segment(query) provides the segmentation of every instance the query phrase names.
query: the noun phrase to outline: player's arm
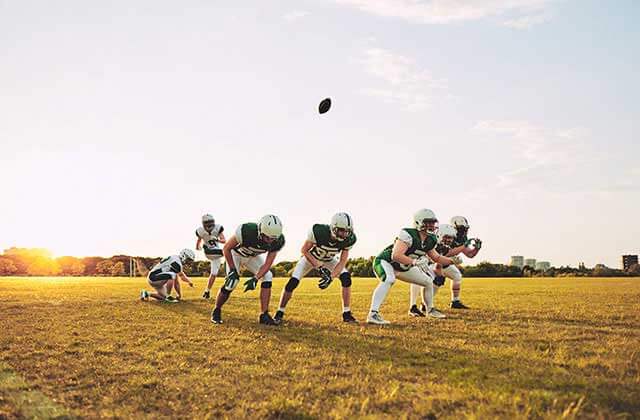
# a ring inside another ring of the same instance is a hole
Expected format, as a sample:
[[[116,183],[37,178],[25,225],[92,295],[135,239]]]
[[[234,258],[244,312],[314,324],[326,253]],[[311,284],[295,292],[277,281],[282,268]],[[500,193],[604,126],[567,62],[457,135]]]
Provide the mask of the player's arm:
[[[218,241],[219,243],[223,243],[223,245],[226,241],[225,237],[223,232],[220,232],[218,236]]]
[[[435,262],[442,265],[454,265],[455,261],[448,257],[439,254],[435,249],[430,249],[432,250],[427,251],[427,255]]]
[[[314,268],[318,268],[321,264],[310,252],[310,250],[314,247],[315,243],[309,240],[306,240],[303,245],[301,249],[301,252],[303,255]]]
[[[332,277],[338,277],[346,265],[347,262],[349,257],[349,250],[344,248],[341,252],[340,258],[338,263],[335,267],[332,272]]]
[[[191,287],[193,287],[193,283],[189,277],[182,271],[179,273],[178,274],[178,278],[179,276],[180,280],[186,282]],[[179,284],[179,282],[176,282],[176,284]]]
[[[415,260],[405,254],[409,246],[410,245],[403,241],[396,238],[392,251],[392,260],[395,262],[406,265],[414,265]]]
[[[277,255],[278,251],[271,251],[269,252],[268,252],[266,257],[265,262],[262,266],[258,271],[255,276],[256,279],[260,279],[270,270],[273,263]]]
[[[202,243],[202,239],[199,237],[198,236],[195,247],[196,250],[200,250],[202,249],[201,245]]]
[[[466,246],[464,245],[460,245],[460,246],[453,248],[452,247],[446,255],[447,257],[451,257],[461,254],[459,253],[464,253]]]
[[[226,241],[223,248],[223,255],[227,264],[228,270],[237,270],[237,267],[235,267],[231,253],[232,249],[233,249],[239,244],[237,239],[235,235],[234,235]]]
[[[462,251],[465,256],[469,258],[472,258],[476,256],[479,250],[480,249],[475,248],[471,249],[470,248],[466,248]]]

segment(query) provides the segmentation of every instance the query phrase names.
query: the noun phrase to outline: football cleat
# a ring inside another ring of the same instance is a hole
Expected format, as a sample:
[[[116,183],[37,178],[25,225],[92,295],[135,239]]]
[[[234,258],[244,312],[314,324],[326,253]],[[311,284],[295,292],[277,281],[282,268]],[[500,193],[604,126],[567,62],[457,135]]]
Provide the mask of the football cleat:
[[[457,300],[458,301],[452,301],[450,307],[454,309],[470,309],[468,306],[464,305],[461,301]]]
[[[140,295],[140,299],[141,301],[145,301],[148,300],[149,296],[149,292],[148,292],[145,290],[141,290]]]
[[[217,308],[214,308],[211,315],[211,322],[215,324],[222,324],[223,322],[221,316],[221,309]]]
[[[268,312],[263,312],[265,313],[260,314],[259,321],[260,324],[267,325],[277,325],[277,324]]]
[[[178,303],[179,301],[180,300],[170,295],[168,296],[166,296],[163,302],[172,303]]]
[[[412,305],[408,313],[409,316],[416,317],[426,317],[425,313],[419,309],[418,309],[417,305]]]
[[[431,317],[438,319],[443,319],[447,316],[435,308],[431,308],[428,312],[428,315]]]
[[[204,299],[210,299],[210,291],[204,291],[202,297]]]
[[[420,310],[424,313],[427,313],[428,311],[426,305],[423,303],[421,306]]]
[[[279,310],[277,311],[276,312],[274,318],[273,317],[274,322],[278,325],[282,324],[284,316],[284,312]]]
[[[351,311],[347,311],[342,313],[343,322],[352,323],[356,323],[357,321],[354,316],[353,316]]]
[[[390,324],[390,322],[383,319],[383,318],[379,312],[375,311],[371,311],[367,317],[367,318],[366,322],[371,324],[382,325],[386,325]]]

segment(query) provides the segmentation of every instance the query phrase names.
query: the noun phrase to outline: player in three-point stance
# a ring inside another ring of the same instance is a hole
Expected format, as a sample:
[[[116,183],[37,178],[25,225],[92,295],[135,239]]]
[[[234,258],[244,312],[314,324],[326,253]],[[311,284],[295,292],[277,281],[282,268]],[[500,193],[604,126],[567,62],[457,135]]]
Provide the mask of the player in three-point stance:
[[[450,258],[440,255],[435,249],[437,242],[437,237],[433,232],[438,221],[433,211],[426,209],[421,209],[414,214],[414,228],[406,228],[402,229],[393,244],[384,249],[374,260],[373,269],[380,282],[373,294],[370,311],[366,322],[380,325],[389,324],[381,315],[379,310],[396,279],[423,286],[423,298],[427,303],[429,316],[436,318],[445,318],[445,315],[433,307],[433,292],[432,287],[434,275],[429,265],[429,259],[444,264],[454,264]]]
[[[345,267],[349,256],[349,251],[356,242],[356,237],[353,231],[353,220],[347,213],[337,213],[332,217],[330,225],[324,224],[314,224],[301,250],[302,256],[296,265],[290,278],[281,294],[279,307],[273,319],[280,324],[284,318],[285,308],[301,279],[312,269],[317,269],[321,276],[318,285],[319,289],[327,289],[335,276],[340,279],[342,287],[342,298],[343,308],[342,317],[344,322],[357,322],[351,312],[350,304],[351,296],[351,276]]]
[[[478,253],[482,246],[482,242],[479,238],[468,239],[469,224],[466,218],[462,216],[455,216],[451,218],[449,225],[443,225],[439,227],[438,234],[439,242],[436,249],[441,254],[452,258],[456,264],[450,265],[433,264],[432,268],[437,276],[434,279],[434,297],[437,292],[444,284],[446,276],[451,280],[451,303],[450,305],[452,309],[468,309],[468,307],[461,302],[460,297],[462,278],[458,265],[461,261],[458,255],[462,254],[469,258],[475,257]],[[412,285],[411,290],[409,315],[414,316],[423,316],[427,306],[423,302],[421,310],[418,310],[416,303],[420,292],[419,288]]]
[[[260,299],[261,311],[259,323],[269,325],[276,325],[268,311],[271,293],[271,289],[273,276],[270,270],[277,254],[283,247],[285,243],[285,239],[282,233],[283,226],[279,218],[273,215],[266,215],[260,219],[259,223],[246,223],[237,228],[236,233],[227,240],[223,248],[223,252],[227,265],[228,272],[224,284],[220,289],[216,299],[216,303],[211,315],[211,322],[218,324],[222,324],[221,309],[240,280],[239,272],[243,266],[253,273],[253,277],[244,282],[245,292],[255,289],[259,280],[261,281]],[[268,253],[265,258],[260,254]]]
[[[205,257],[210,261],[210,274],[207,285],[202,296],[205,300],[210,298],[210,292],[220,267],[223,254],[219,244],[224,244],[226,241],[223,232],[223,226],[215,223],[214,217],[210,214],[206,214],[202,216],[202,226],[198,227],[195,232],[197,238],[196,245],[196,250],[204,250]]]
[[[182,297],[179,279],[187,283],[193,288],[193,283],[183,271],[183,265],[188,262],[195,260],[195,254],[193,250],[189,249],[183,249],[176,255],[172,255],[163,259],[152,268],[148,274],[148,284],[155,289],[155,292],[141,291],[140,296],[141,300],[147,300],[150,296],[159,301],[172,302],[178,302]],[[172,288],[175,288],[178,298],[174,298],[170,295]]]

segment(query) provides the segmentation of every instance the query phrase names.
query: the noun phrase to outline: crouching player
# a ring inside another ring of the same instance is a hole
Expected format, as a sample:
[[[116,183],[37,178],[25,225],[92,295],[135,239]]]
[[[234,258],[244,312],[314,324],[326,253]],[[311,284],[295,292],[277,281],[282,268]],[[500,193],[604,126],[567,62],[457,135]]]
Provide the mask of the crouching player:
[[[453,260],[439,254],[435,249],[437,242],[437,236],[431,232],[435,229],[437,219],[432,210],[422,209],[414,214],[414,228],[406,228],[402,229],[393,244],[384,249],[374,260],[373,269],[380,282],[373,294],[370,311],[366,322],[380,325],[389,324],[380,314],[379,310],[392,286],[397,278],[403,281],[423,286],[423,298],[427,303],[429,316],[436,318],[445,318],[445,315],[433,307],[433,293],[432,286],[434,275],[430,268],[427,256],[433,260],[443,264],[452,264]]]
[[[273,215],[266,215],[260,219],[259,223],[246,223],[238,227],[235,234],[228,239],[223,248],[223,254],[227,264],[228,272],[224,284],[217,295],[215,307],[212,312],[211,319],[213,323],[219,324],[223,322],[221,316],[221,309],[240,280],[239,272],[243,266],[255,275],[244,282],[245,292],[255,289],[259,280],[261,280],[260,302],[261,306],[260,323],[268,325],[276,325],[268,311],[271,293],[271,289],[273,276],[270,270],[277,254],[283,247],[285,243],[285,239],[282,233],[283,227],[279,218]],[[267,253],[266,258],[261,257],[263,253]]]
[[[209,214],[202,215],[202,226],[197,228],[195,232],[197,238],[196,245],[196,250],[203,249],[205,256],[210,262],[210,274],[207,285],[202,296],[205,300],[210,298],[210,292],[220,267],[223,253],[219,245],[226,242],[223,232],[223,226],[215,223],[214,217]]]
[[[279,307],[273,319],[279,324],[283,320],[286,306],[299,282],[311,269],[317,269],[321,276],[318,285],[319,289],[327,289],[335,276],[340,279],[342,287],[342,298],[343,308],[342,317],[344,322],[357,322],[351,312],[350,304],[351,292],[351,275],[345,268],[349,255],[349,251],[356,242],[356,237],[353,231],[353,223],[351,217],[345,213],[337,213],[332,217],[330,225],[322,224],[314,224],[301,250],[302,256],[296,265],[291,277],[282,292]],[[336,258],[339,252],[340,257]]]
[[[193,250],[189,249],[182,249],[178,255],[172,255],[163,259],[151,269],[148,275],[148,283],[156,292],[141,291],[140,298],[146,301],[150,297],[160,301],[175,303],[179,301],[182,296],[179,279],[187,283],[193,288],[193,283],[183,271],[183,265],[188,262],[195,260],[195,254]],[[174,298],[170,295],[172,288],[176,288],[177,298]]]
[[[434,282],[434,295],[444,284],[447,277],[451,280],[451,303],[450,305],[452,309],[468,309],[468,307],[461,302],[460,297],[462,278],[462,274],[457,266],[461,261],[458,255],[462,254],[470,258],[476,257],[482,245],[481,239],[468,239],[468,233],[469,225],[467,219],[462,216],[453,216],[450,221],[451,225],[443,225],[439,227],[438,232],[439,243],[436,249],[442,254],[453,258],[455,265],[442,265],[438,264],[434,267],[436,275]],[[409,316],[424,316],[423,311],[426,310],[425,304],[422,305],[422,311],[417,308],[416,304],[419,292],[420,293],[419,289],[412,286],[411,291]]]

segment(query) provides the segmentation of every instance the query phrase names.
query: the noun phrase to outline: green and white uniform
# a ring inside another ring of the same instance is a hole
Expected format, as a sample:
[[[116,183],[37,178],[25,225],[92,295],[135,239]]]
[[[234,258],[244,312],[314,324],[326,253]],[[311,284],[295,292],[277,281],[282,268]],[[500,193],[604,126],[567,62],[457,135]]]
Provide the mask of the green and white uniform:
[[[423,297],[428,304],[429,308],[433,307],[433,292],[432,285],[434,274],[430,269],[426,272],[415,266],[409,266],[393,261],[392,256],[393,244],[386,248],[374,259],[373,268],[376,275],[381,281],[374,293],[372,298],[371,311],[378,311],[385,299],[391,287],[395,282],[397,278],[403,281],[421,286],[423,286]],[[413,259],[415,259],[425,256],[427,252],[435,248],[437,243],[437,236],[432,233],[428,233],[424,241],[421,240],[418,229],[413,228],[405,228],[400,231],[396,240],[404,242],[409,246],[404,254]]]
[[[212,230],[208,231],[202,226],[198,227],[195,232],[196,236],[203,241],[203,250],[206,258],[210,261],[211,269],[210,271],[211,275],[217,275],[221,263],[222,255],[222,250],[219,246],[218,238],[223,231],[223,225],[215,224]]]
[[[255,275],[264,264],[265,260],[261,254],[269,252],[278,252],[284,247],[285,241],[284,234],[271,243],[267,243],[261,240],[257,223],[245,223],[238,227],[236,231],[235,236],[239,244],[231,250],[231,255],[236,269],[240,272],[241,267],[244,267]],[[262,282],[271,282],[273,277],[269,270],[262,279]]]
[[[335,268],[339,261],[338,254],[345,250],[350,250],[356,242],[356,235],[352,232],[348,237],[341,241],[336,240],[332,235],[330,226],[325,224],[315,224],[310,231],[307,240],[315,244],[309,251],[311,255],[321,262],[321,266],[331,270]],[[299,280],[303,278],[313,267],[306,257],[302,256],[295,267],[292,276]],[[345,267],[341,273],[347,272]]]

